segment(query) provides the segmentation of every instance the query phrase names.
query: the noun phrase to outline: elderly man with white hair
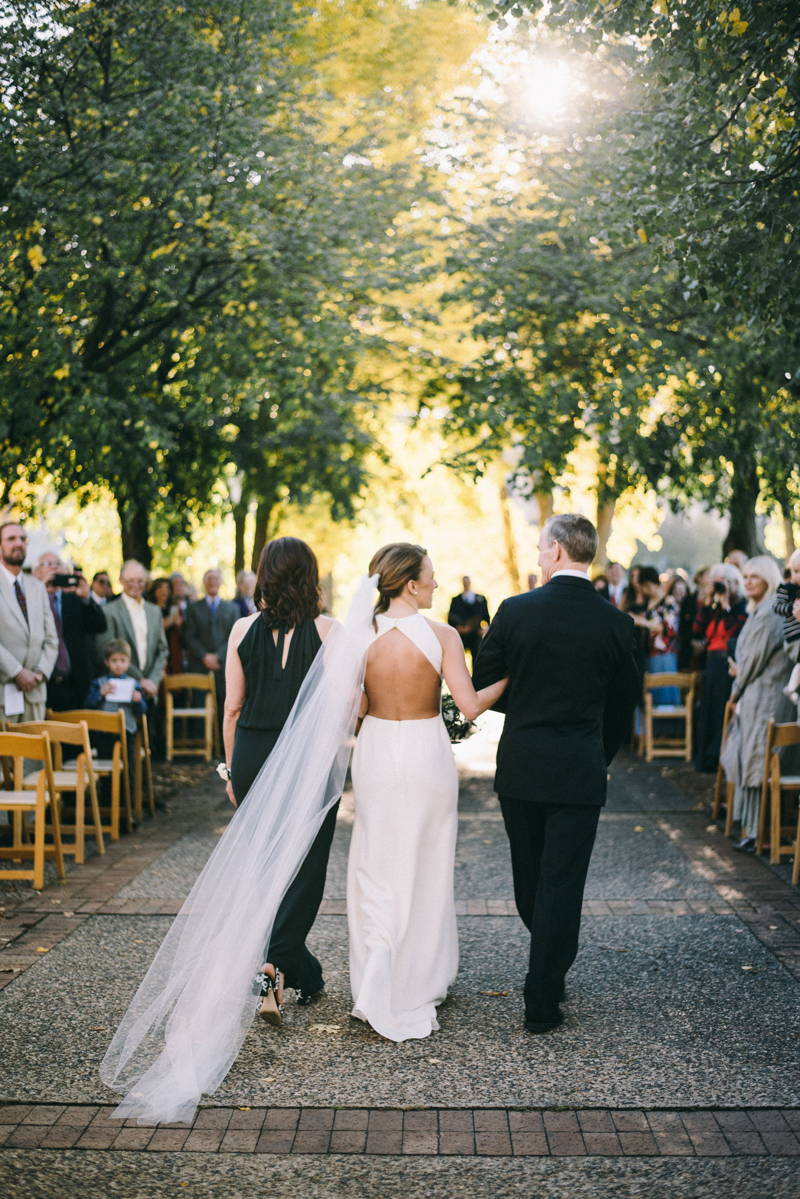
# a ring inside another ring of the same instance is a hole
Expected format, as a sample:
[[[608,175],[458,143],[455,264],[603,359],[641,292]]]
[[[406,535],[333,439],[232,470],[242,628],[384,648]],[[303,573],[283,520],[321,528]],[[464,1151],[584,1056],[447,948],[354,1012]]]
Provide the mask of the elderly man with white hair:
[[[120,574],[122,593],[118,598],[106,604],[103,609],[107,623],[107,632],[97,639],[97,649],[102,661],[105,656],[105,647],[110,640],[124,640],[132,647],[131,663],[127,673],[138,682],[147,700],[155,700],[169,655],[168,645],[164,631],[162,613],[158,606],[144,600],[144,593],[147,583],[147,574],[141,563],[130,559],[123,564]]]
[[[768,727],[770,719],[784,721],[792,718],[791,704],[783,690],[790,676],[792,664],[783,648],[783,619],[773,611],[772,600],[782,580],[781,571],[774,559],[765,554],[749,559],[744,568],[744,586],[748,601],[749,615],[737,642],[735,660],[731,668],[734,678],[731,700],[738,719],[734,816],[741,821],[741,840],[735,848],[747,852],[754,852],[757,837]]]
[[[743,578],[737,566],[729,563],[718,563],[709,569],[703,581],[692,632],[692,641],[701,643],[705,651],[705,665],[695,753],[695,767],[700,772],[715,772],[718,766],[725,709],[732,687],[729,663],[735,654],[736,642],[747,618],[747,612]]]

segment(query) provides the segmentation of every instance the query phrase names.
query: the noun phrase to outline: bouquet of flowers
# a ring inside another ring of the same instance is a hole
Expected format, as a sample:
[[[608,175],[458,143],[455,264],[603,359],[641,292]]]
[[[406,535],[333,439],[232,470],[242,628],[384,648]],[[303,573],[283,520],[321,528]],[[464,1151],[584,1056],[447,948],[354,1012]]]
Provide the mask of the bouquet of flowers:
[[[474,724],[464,718],[450,694],[445,692],[442,697],[442,715],[450,741],[455,744],[467,738],[475,731]]]

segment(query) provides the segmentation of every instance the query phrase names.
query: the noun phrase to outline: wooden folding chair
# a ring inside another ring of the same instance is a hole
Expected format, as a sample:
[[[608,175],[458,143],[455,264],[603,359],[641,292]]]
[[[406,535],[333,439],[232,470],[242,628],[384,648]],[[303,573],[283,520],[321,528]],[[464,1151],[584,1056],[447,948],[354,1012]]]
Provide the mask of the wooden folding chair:
[[[0,858],[21,862],[23,858],[33,857],[33,867],[30,871],[17,867],[0,870],[0,878],[32,880],[34,889],[38,891],[44,887],[44,864],[46,859],[55,859],[58,877],[64,879],[64,869],[56,789],[54,783],[50,741],[47,732],[36,735],[0,731],[0,755],[13,759],[14,791],[0,791],[0,811],[9,811],[13,818],[13,846],[0,848]],[[24,759],[42,762],[42,768],[38,773],[35,792],[24,789]],[[23,832],[28,833],[27,815],[34,812],[34,843],[23,844]],[[46,813],[49,806],[51,819],[52,847],[46,845]]]
[[[695,684],[694,676],[690,673],[672,672],[668,673],[645,673],[643,686],[644,696],[644,735],[646,760],[650,761],[655,757],[677,757],[691,762],[692,754],[692,730]],[[683,737],[653,737],[653,720],[678,720],[683,722]],[[683,701],[677,705],[653,704],[652,691],[668,687],[679,687]]]
[[[95,778],[111,777],[111,799],[109,823],[102,825],[102,831],[109,834],[112,841],[119,841],[120,807],[120,791],[124,797],[127,832],[133,832],[133,819],[124,711],[106,712],[90,709],[80,709],[55,713],[47,710],[47,718],[78,725],[84,720],[90,732],[108,733],[116,737],[111,759],[93,758],[92,767]]]
[[[135,736],[134,751],[134,814],[137,821],[141,822],[143,817],[143,794],[142,785],[143,767],[147,787],[148,801],[151,816],[155,814],[154,793],[148,727],[146,714],[142,713],[137,719],[137,731]]]
[[[219,752],[216,709],[216,688],[214,671],[207,674],[191,673],[167,675],[163,679],[166,703],[165,713],[166,721],[166,759],[171,762],[175,754],[204,757],[206,761],[211,761],[212,751]],[[174,738],[174,720],[178,719],[204,718],[204,739],[186,737]],[[174,702],[174,691],[205,691],[204,706],[176,708]]]
[[[782,775],[780,757],[777,750],[784,747],[800,744],[800,727],[797,723],[779,724],[771,719],[769,723],[756,848],[757,855],[762,852],[765,837],[768,809],[770,813],[770,859],[773,864],[780,863],[781,855],[796,854],[795,825],[793,812],[791,824],[782,824],[782,804],[783,792],[800,792],[800,775]],[[789,844],[781,845],[782,838],[792,838]]]
[[[716,775],[712,816],[714,820],[718,819],[721,802],[722,783],[725,782],[725,835],[730,837],[733,820],[733,807],[735,788],[734,782],[726,779],[725,772],[720,759]],[[724,747],[732,712],[731,702],[727,701],[725,708],[721,744],[721,752]]]
[[[85,796],[88,788],[98,853],[105,854],[102,826],[94,775],[88,728],[85,720],[76,725],[66,722],[47,721],[43,722],[25,722],[14,726],[17,731],[36,735],[47,733],[52,748],[54,786],[58,797],[60,830],[62,837],[62,852],[74,855],[76,864],[83,864],[85,855]],[[75,823],[69,826],[63,822],[62,797],[64,792],[75,792]],[[76,760],[63,764],[63,745],[78,747],[80,751]],[[40,771],[24,776],[23,789],[36,790]],[[74,833],[74,845],[65,845],[63,839],[64,833]]]

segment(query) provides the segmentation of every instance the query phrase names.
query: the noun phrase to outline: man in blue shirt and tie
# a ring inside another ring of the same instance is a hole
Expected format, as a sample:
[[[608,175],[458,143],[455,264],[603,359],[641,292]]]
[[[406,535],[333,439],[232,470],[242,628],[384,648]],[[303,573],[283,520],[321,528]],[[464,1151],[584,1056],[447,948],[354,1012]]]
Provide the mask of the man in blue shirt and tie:
[[[222,579],[220,570],[213,568],[206,571],[203,577],[204,597],[187,605],[185,613],[184,636],[184,645],[188,653],[188,671],[199,673],[214,672],[215,677],[218,719],[221,727],[225,695],[225,665],[228,639],[233,625],[240,615],[238,608],[234,603],[220,599],[219,592]]]

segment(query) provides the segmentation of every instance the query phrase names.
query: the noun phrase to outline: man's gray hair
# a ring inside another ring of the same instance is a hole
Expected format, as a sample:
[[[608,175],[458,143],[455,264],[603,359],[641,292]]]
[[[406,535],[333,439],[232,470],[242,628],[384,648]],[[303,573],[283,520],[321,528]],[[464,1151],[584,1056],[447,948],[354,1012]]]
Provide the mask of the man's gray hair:
[[[596,555],[599,542],[597,531],[591,521],[579,514],[566,514],[550,517],[545,523],[543,531],[551,543],[555,541],[562,545],[571,560],[578,563],[591,563]]]

